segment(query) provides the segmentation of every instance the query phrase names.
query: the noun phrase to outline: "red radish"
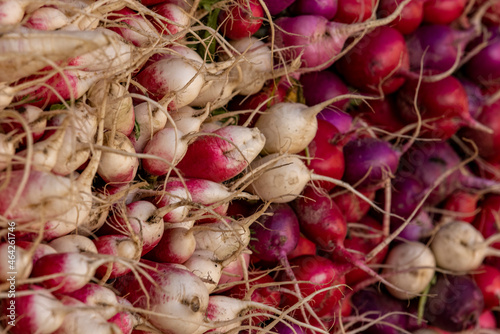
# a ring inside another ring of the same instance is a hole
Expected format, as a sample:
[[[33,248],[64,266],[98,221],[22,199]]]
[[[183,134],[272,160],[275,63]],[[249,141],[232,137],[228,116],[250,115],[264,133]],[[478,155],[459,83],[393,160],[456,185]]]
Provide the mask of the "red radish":
[[[78,290],[87,284],[94,275],[97,267],[105,261],[101,260],[96,260],[89,256],[82,253],[75,253],[63,253],[49,254],[39,259],[33,266],[32,277],[37,277],[41,279],[41,285],[58,293],[66,293]]]
[[[33,263],[34,263],[40,258],[46,255],[51,254],[57,253],[57,252],[54,248],[47,244],[42,243],[38,243],[18,240],[16,242],[16,246],[20,247],[29,252],[33,252],[32,259]]]
[[[0,244],[0,258],[4,261],[0,268],[0,282],[8,282],[14,285],[16,281],[20,281],[29,277],[33,267],[32,254],[26,250],[20,247],[16,247],[14,235],[13,233],[9,233],[9,240]]]
[[[153,312],[144,315],[158,330],[174,334],[190,334],[195,332],[203,322],[203,318],[207,309],[209,301],[209,296],[205,286],[200,279],[182,266],[171,264],[161,264],[148,261],[142,261],[153,269],[145,269],[150,278],[142,276],[136,278],[132,273],[118,279],[114,286],[136,307]],[[150,298],[143,298],[146,293]]]
[[[373,2],[369,0],[337,0],[338,9],[333,21],[351,24],[368,20],[372,15],[372,13],[375,8]]]
[[[138,236],[143,244],[141,256],[143,256],[157,245],[162,237],[164,232],[164,223],[162,217],[157,215],[157,207],[148,201],[135,201],[126,206],[125,212],[120,212],[119,208],[108,219],[108,225],[104,227],[99,231],[100,233],[115,234],[121,234],[129,236]]]
[[[49,7],[42,7],[29,14],[24,26],[28,28],[40,30],[54,30],[62,28],[70,23],[70,18],[57,8]]]
[[[16,32],[9,32],[4,34],[0,42],[0,52],[2,56],[0,59],[0,65],[1,71],[0,78],[0,82],[11,82],[31,75],[47,66],[46,58],[56,62],[104,47],[110,43],[109,37],[101,31],[43,31],[24,28]],[[35,60],[31,57],[34,52],[41,57]]]
[[[209,250],[195,250],[189,259],[182,264],[186,267],[203,281],[209,293],[212,293],[217,287],[219,283],[220,278],[222,274],[223,267],[222,263],[213,257],[213,252]]]
[[[446,216],[452,217],[452,219],[459,219],[459,220],[471,223],[473,221],[476,214],[478,210],[478,206],[479,194],[472,193],[459,190],[449,195],[444,204],[442,209],[449,211],[449,214],[445,213]]]
[[[435,235],[430,246],[436,258],[437,265],[445,269],[457,271],[468,271],[477,269],[482,263],[485,257],[491,255],[499,256],[498,250],[488,247],[496,239],[495,236],[485,240],[481,233],[468,223],[459,221],[455,221],[446,224],[441,227]]]
[[[497,328],[497,324],[494,313],[490,310],[488,311],[483,311],[479,317],[478,320],[478,324],[480,328],[496,329]]]
[[[403,85],[406,79],[397,72],[409,71],[409,48],[407,48],[403,35],[395,29],[389,26],[382,26],[375,29],[368,33],[351,49],[341,58],[336,63],[336,68],[349,84],[361,90],[376,93],[390,94],[396,91]]]
[[[123,86],[116,83],[112,83],[110,84],[103,80],[96,83],[89,89],[87,98],[90,106],[97,108],[103,105],[105,100],[105,113],[104,128],[110,130],[115,130],[122,133],[127,136],[131,134],[134,128],[135,115],[131,97],[126,96],[127,92]]]
[[[297,245],[294,250],[288,253],[287,257],[290,260],[297,257],[304,255],[315,255],[317,251],[316,246],[316,244],[312,241],[308,239],[301,234],[300,233],[299,238]]]
[[[136,153],[133,145],[126,135],[120,132],[116,132],[114,138],[110,137],[112,132],[106,132],[104,135],[104,145],[110,149],[110,151],[104,150],[102,153],[97,172],[106,183],[117,185],[129,183],[135,178],[139,164],[139,159],[132,154]]]
[[[13,334],[31,333],[50,334],[57,330],[61,326],[68,311],[64,309],[64,305],[52,295],[50,291],[35,285],[25,286],[16,286],[16,295],[15,299],[7,298],[2,299],[2,312],[6,320],[9,324],[16,324],[10,328],[9,332]]]
[[[116,314],[119,307],[117,297],[114,291],[106,287],[94,283],[90,283],[77,290],[69,293],[67,295],[76,299],[92,307],[100,313],[105,319],[109,319]]]
[[[189,27],[190,23],[190,16],[177,4],[172,3],[168,2],[164,2],[157,5],[151,8],[154,12],[163,17],[167,19],[165,20],[161,19],[157,17],[155,18],[150,17],[150,19],[157,30],[159,32],[163,35],[180,35],[179,38],[183,37]],[[161,23],[157,23],[159,19]]]
[[[108,263],[97,268],[96,273],[98,277],[114,278],[122,276],[126,274],[132,270],[130,262],[139,260],[142,250],[142,241],[137,238],[120,235],[108,235],[104,236],[101,236],[93,241],[97,249],[99,254],[103,254],[113,256],[116,260],[106,262]],[[128,261],[128,264],[122,263]]]
[[[218,17],[218,21],[221,26],[220,27],[221,33],[230,39],[238,39],[251,36],[258,31],[262,24],[264,15],[262,7],[258,1],[253,0],[249,1],[239,1],[231,5],[226,9],[221,11]]]
[[[391,26],[405,35],[409,34],[419,27],[422,22],[423,18],[423,7],[425,0],[416,0],[409,3],[402,11],[400,17],[399,17],[391,23]],[[386,17],[396,9],[398,5],[398,2],[394,0],[382,0],[379,2],[379,6],[377,10],[377,15],[380,17]]]
[[[256,128],[249,128],[238,126],[228,126],[212,132],[215,135],[205,134],[199,137],[189,146],[185,156],[177,165],[177,167],[185,177],[200,178],[216,182],[220,182],[225,181],[234,177],[244,170],[252,160],[256,158],[264,146],[265,139],[263,134]],[[204,168],[198,168],[201,164]]]
[[[119,327],[123,334],[131,334],[135,326],[139,324],[138,316],[130,310],[133,306],[128,300],[122,297],[116,297],[116,298],[120,306],[126,307],[126,309],[119,311],[112,317],[107,322],[113,323]]]
[[[342,212],[345,218],[346,222],[356,222],[360,220],[369,211],[370,207],[369,203],[356,196],[354,193],[341,191],[340,192],[332,194],[332,198],[334,202]],[[364,196],[370,200],[373,200],[375,197],[375,191],[371,190],[362,190],[361,192]]]
[[[156,101],[164,100],[169,102],[168,106],[172,109],[180,108],[189,104],[196,99],[206,81],[205,80],[200,70],[202,64],[194,61],[177,57],[167,59],[163,59],[153,63],[142,70],[134,79],[147,90],[147,96]],[[135,86],[133,90],[139,90]]]
[[[144,102],[134,107],[135,121],[139,129],[137,129],[130,134],[129,138],[133,144],[134,148],[137,153],[142,153],[147,143],[155,133],[163,129],[167,123],[168,118],[166,109],[157,107],[147,102]],[[184,133],[188,133],[190,132],[183,129],[179,129]]]
[[[449,76],[436,82],[422,82],[419,86],[418,95],[416,101],[422,120],[426,123],[422,124],[421,135],[432,138],[447,139],[457,132],[457,130],[463,126],[471,127],[491,134],[493,130],[473,119],[469,113],[467,95],[461,83],[454,76]],[[414,99],[418,83],[416,79],[408,79],[397,93],[396,104],[400,111],[401,117],[408,122],[416,122],[418,119],[414,104]]]
[[[96,247],[92,240],[84,236],[78,235],[66,235],[53,240],[48,245],[59,253],[67,253],[71,252],[82,253],[92,253],[97,254],[98,252]]]
[[[173,167],[179,164],[179,163],[188,152],[188,142],[181,131],[171,128],[164,128],[153,135],[152,139],[148,142],[144,148],[143,153],[157,157],[157,159],[149,158],[143,159],[142,164],[144,170],[153,175],[158,176],[164,175],[170,172]]]
[[[90,308],[84,303],[72,297],[64,296],[60,299],[66,309],[72,310],[65,317],[61,327],[53,334],[81,334],[88,333],[87,331],[97,334],[117,334],[121,333],[120,329],[113,323],[108,323],[104,317],[99,312],[92,308]]]
[[[152,202],[159,208],[167,207],[172,207],[172,211],[170,209],[164,214],[163,219],[165,223],[180,223],[185,221],[189,212],[189,209],[186,205],[182,205],[178,202],[187,201],[191,201],[192,199],[190,192],[185,188],[184,184],[177,181],[171,181],[162,186],[161,190],[165,192],[155,197]]]
[[[241,282],[245,275],[244,273],[248,271],[250,260],[250,256],[247,252],[242,252],[237,258],[237,259],[231,262],[224,267],[216,291],[218,293],[226,291],[232,288],[236,282]]]
[[[429,23],[440,24],[449,24],[461,16],[463,12],[467,3],[467,0],[427,0],[424,4],[424,21]]]
[[[264,2],[269,11],[271,15],[275,15],[278,14],[284,10],[294,2],[296,0],[264,0]]]
[[[155,261],[166,263],[177,263],[182,264],[190,258],[196,249],[196,240],[192,230],[182,227],[172,227],[170,228],[166,228],[159,242],[151,251],[147,253],[146,258]]]
[[[119,34],[136,46],[146,46],[159,37],[158,34],[150,22],[145,19],[139,14],[127,7],[124,8],[111,13],[107,18],[112,21],[112,23],[108,23],[107,28]]]
[[[384,269],[383,273],[387,274],[387,280],[405,292],[395,290],[387,286],[389,292],[395,297],[399,299],[410,299],[424,291],[431,281],[434,276],[435,272],[436,261],[432,252],[426,245],[418,242],[409,242],[399,244],[390,250],[384,263],[389,267]]]
[[[337,12],[337,6],[338,8],[337,0],[330,0],[326,1],[320,0],[296,0],[290,10],[296,15],[320,15],[330,20],[334,17]]]
[[[384,99],[367,101],[359,106],[355,109],[356,115],[373,127],[392,133],[398,132],[406,126],[405,122],[400,118],[398,109],[396,108],[394,94],[386,96]]]
[[[492,266],[486,265],[481,265],[472,275],[472,276],[482,293],[484,298],[485,309],[487,310],[491,309],[500,305],[500,270]]]

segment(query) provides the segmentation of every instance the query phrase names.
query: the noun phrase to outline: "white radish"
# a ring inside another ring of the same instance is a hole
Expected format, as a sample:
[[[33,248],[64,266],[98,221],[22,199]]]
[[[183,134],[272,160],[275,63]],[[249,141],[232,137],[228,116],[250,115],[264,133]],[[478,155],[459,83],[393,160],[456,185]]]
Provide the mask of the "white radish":
[[[11,285],[14,284],[14,292],[16,282],[29,277],[32,271],[33,265],[31,254],[26,250],[15,245],[15,239],[9,239],[9,241],[0,244],[0,258],[2,262],[0,265],[0,282],[9,282]]]
[[[165,128],[154,134],[153,138],[146,144],[143,153],[155,156],[162,159],[145,158],[142,162],[144,170],[153,175],[159,176],[167,174],[183,157],[186,153],[188,149],[188,140],[184,139],[184,134],[180,131],[170,128]]]
[[[82,253],[82,252],[98,254],[97,249],[91,239],[84,236],[78,235],[66,235],[53,240],[48,244],[50,246],[58,252],[60,253],[73,252]]]
[[[165,128],[167,121],[167,113],[166,109],[162,109],[152,105],[151,103],[144,102],[134,107],[135,121],[137,124],[139,133],[132,133],[129,137],[134,145],[135,151],[138,153],[142,153],[147,143],[155,133]],[[184,133],[189,133],[184,131],[179,127],[177,128]]]
[[[114,316],[117,312],[119,307],[117,297],[114,291],[106,287],[93,283],[89,283],[77,290],[67,294],[67,295],[72,297],[82,302],[91,307],[95,310],[99,312],[106,320]]]
[[[218,260],[213,257],[213,252],[206,250],[196,250],[192,255],[187,261],[183,263],[189,270],[202,279],[209,293],[213,292],[217,286],[219,282],[223,269],[222,265]]]
[[[90,105],[94,107],[101,107],[105,104],[105,111],[104,128],[110,130],[115,130],[127,136],[131,134],[134,128],[135,115],[131,97],[127,96],[128,92],[126,91],[125,87],[117,83],[109,83],[104,80],[97,82],[89,89],[87,97]]]
[[[166,127],[173,128],[174,124],[177,129],[186,134],[199,132],[202,125],[205,120],[209,114],[209,109],[201,110],[196,110],[189,106],[186,106],[175,110],[170,111],[170,114],[174,122],[174,123],[167,123]]]
[[[435,256],[437,265],[442,268],[449,270],[466,272],[477,269],[482,263],[485,257],[491,255],[500,256],[498,250],[488,247],[492,242],[497,241],[500,235],[494,235],[485,241],[481,233],[469,223],[458,221],[454,221],[441,226],[435,235],[430,246]]]
[[[29,14],[29,16],[24,24],[25,27],[33,29],[49,31],[55,30],[61,28],[70,24],[70,19],[63,12],[56,8],[52,7],[42,7]]]
[[[104,135],[104,144],[113,151],[103,151],[97,172],[106,183],[116,185],[126,184],[130,182],[135,178],[139,164],[139,159],[134,154],[136,153],[133,145],[126,135],[120,132],[116,132],[114,138],[111,137],[112,132],[106,132]]]
[[[144,47],[156,40],[158,40],[159,34],[150,22],[143,18],[144,17],[127,7],[126,7],[109,14],[108,19],[115,21],[108,24],[107,28],[118,33],[125,39],[136,46]]]
[[[15,149],[14,144],[9,136],[5,135],[7,134],[0,133],[0,171],[4,169],[10,165],[13,157],[15,153]]]
[[[150,278],[140,277],[140,283],[135,276],[130,274],[117,280],[115,287],[135,306],[155,313],[148,313],[144,315],[160,332],[172,334],[193,334],[201,325],[208,306],[209,294],[201,279],[182,266],[174,264],[165,264],[143,261],[145,265],[153,266],[146,271]],[[146,294],[150,298],[145,298]]]
[[[7,110],[7,112],[11,113],[13,112],[21,115],[28,123],[29,129],[34,142],[36,142],[43,136],[46,129],[47,119],[42,109],[35,106],[29,105],[23,105],[13,110]],[[17,135],[26,133],[26,131],[23,127],[22,123],[18,119],[7,117],[1,121],[1,126],[6,134],[12,131]],[[18,144],[22,147],[26,146],[27,138],[23,137]]]
[[[387,286],[388,291],[395,297],[399,299],[410,299],[414,297],[418,294],[424,291],[431,281],[434,276],[435,272],[436,261],[432,252],[427,246],[419,242],[406,242],[393,247],[387,256],[385,263],[388,267],[384,269],[383,273],[388,275],[385,280],[402,290],[397,290],[390,286]]]

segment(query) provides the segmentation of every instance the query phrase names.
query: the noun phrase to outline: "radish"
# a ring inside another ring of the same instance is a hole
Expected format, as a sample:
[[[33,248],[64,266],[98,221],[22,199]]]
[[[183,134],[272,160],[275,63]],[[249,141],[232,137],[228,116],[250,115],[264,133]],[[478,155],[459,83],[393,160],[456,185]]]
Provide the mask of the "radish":
[[[94,275],[96,268],[105,260],[97,260],[83,253],[78,253],[72,252],[70,253],[63,253],[49,254],[42,257],[33,265],[32,277],[40,278],[41,282],[39,284],[58,293],[67,293],[78,290],[87,284]]]
[[[15,153],[15,146],[10,137],[2,133],[0,133],[0,171],[4,170],[6,168],[11,165],[11,161]]]
[[[374,2],[367,0],[337,0],[337,5],[338,7],[337,12],[332,21],[340,22],[348,24],[353,24],[359,22],[363,22],[369,19],[372,15],[373,10],[376,8]]]
[[[209,114],[209,109],[207,108],[204,110],[196,110],[189,106],[185,106],[177,110],[173,110],[169,112],[172,118],[173,122],[168,122],[167,127],[171,128],[175,126],[181,131],[186,134],[194,133],[199,132],[203,122],[204,122]]]
[[[334,202],[342,212],[345,218],[346,222],[355,222],[359,221],[362,217],[366,215],[370,208],[370,204],[358,197],[354,194],[350,192],[339,191],[338,193],[333,193],[331,197]],[[367,198],[370,200],[373,200],[375,196],[375,191],[371,190],[361,190],[360,192]]]
[[[334,17],[337,12],[338,5],[336,0],[330,0],[326,1],[318,0],[296,0],[291,8],[292,13],[296,15],[320,15],[330,20]]]
[[[145,19],[139,14],[127,7],[121,9],[110,13],[107,18],[108,20],[107,28],[121,35],[125,39],[136,46],[144,47],[150,44],[159,37],[156,30],[149,21]]]
[[[42,7],[30,13],[29,16],[24,24],[24,26],[31,29],[44,30],[56,30],[64,27],[70,24],[70,18],[57,8],[49,7]]]
[[[497,239],[495,235],[485,240],[479,231],[474,228],[471,224],[459,221],[454,221],[441,226],[435,235],[430,246],[435,256],[437,265],[445,269],[456,271],[469,271],[477,269],[482,263],[485,257],[491,255],[498,256],[498,250],[488,247],[491,243]]]
[[[53,334],[81,334],[90,332],[96,334],[117,334],[121,333],[119,327],[112,323],[108,323],[104,317],[96,310],[87,306],[87,305],[72,297],[64,296],[60,299],[66,309],[72,310],[65,317],[61,327]]]
[[[66,235],[53,240],[48,244],[51,247],[59,253],[68,253],[72,252],[81,253],[92,253],[97,254],[98,252],[96,247],[94,243],[88,238],[84,236],[78,235]]]
[[[179,36],[178,39],[182,38],[186,33],[187,29],[189,29],[191,19],[188,13],[180,5],[172,3],[166,2],[165,3],[161,3],[151,8],[159,17],[149,18],[157,30],[159,32],[163,35],[174,35]],[[159,18],[164,16],[164,20]]]
[[[37,142],[44,134],[46,128],[47,120],[44,114],[42,109],[31,105],[22,105],[16,109],[16,112],[20,114],[28,123],[32,138],[33,138],[33,142]],[[12,134],[21,134],[26,133],[26,129],[23,129],[22,123],[14,118],[10,117],[5,117],[7,118],[3,119],[0,125],[4,132],[8,133],[12,131]],[[19,143],[20,146],[25,147],[28,138],[22,138]]]
[[[219,283],[220,278],[222,274],[223,267],[221,263],[217,259],[213,258],[213,252],[209,250],[195,250],[189,259],[183,263],[189,270],[202,279],[209,293],[211,293],[215,290]]]
[[[282,53],[286,60],[291,60],[298,57],[302,60],[301,67],[319,70],[325,69],[330,66],[341,51],[345,42],[349,37],[369,28],[385,25],[398,17],[401,11],[409,1],[404,0],[392,14],[385,18],[370,22],[371,21],[354,24],[347,24],[338,22],[330,21],[321,16],[313,15],[302,15],[295,17],[281,17],[274,22],[281,28],[276,33],[276,45],[281,48],[286,48],[286,52]],[[340,3],[338,6],[337,16],[341,15],[342,9],[345,7]],[[363,2],[371,4],[371,0],[369,1],[363,0]],[[359,14],[358,10],[355,15]]]
[[[15,243],[16,239],[12,237],[10,232],[8,242],[4,242],[0,244],[0,258],[4,261],[0,268],[0,282],[7,282],[11,285],[16,283],[16,281],[20,281],[29,277],[33,267],[32,254],[26,250],[20,247],[16,247]]]
[[[331,71],[323,70],[325,71],[319,71],[302,74],[299,79],[303,91],[304,97],[308,106],[313,106],[320,103],[338,96],[344,95],[350,93],[346,85],[340,77]],[[349,103],[349,99],[345,99],[333,103],[322,111],[318,116],[319,118],[324,117],[333,109],[335,111],[345,110]]]
[[[139,260],[142,252],[142,241],[137,238],[120,235],[105,235],[93,240],[99,254],[103,254],[113,256],[116,260],[109,261],[104,265],[101,266],[96,269],[96,275],[101,278],[105,277],[106,279],[119,277],[126,274],[132,270],[131,263]]]
[[[107,183],[115,185],[125,184],[130,182],[135,178],[139,164],[139,159],[133,155],[136,153],[133,145],[126,135],[120,132],[115,132],[113,139],[112,132],[106,132],[104,135],[104,145],[111,150],[110,151],[104,150],[102,153],[97,172],[102,179]]]
[[[16,286],[16,295],[15,299],[2,299],[2,305],[3,313],[9,322],[16,324],[9,329],[10,333],[15,334],[29,333],[50,334],[57,330],[62,324],[69,311],[64,309],[64,305],[52,295],[50,291],[35,285]]]
[[[181,264],[187,261],[192,256],[196,249],[197,243],[192,229],[190,229],[183,227],[166,227],[162,236],[162,237],[158,243],[151,251],[146,254],[146,258],[155,261],[165,263],[176,263]]]
[[[164,223],[180,223],[185,221],[189,212],[189,208],[181,202],[190,202],[192,199],[190,192],[185,188],[184,184],[177,181],[172,181],[162,185],[161,189],[162,193],[158,194],[151,202],[159,208],[167,208],[166,212],[163,216]]]
[[[40,258],[48,254],[53,254],[58,252],[54,249],[54,248],[47,244],[43,243],[38,243],[18,240],[16,242],[16,246],[20,247],[27,251],[28,251],[29,254],[32,254],[31,259],[32,257],[32,262],[34,263]]]
[[[134,146],[135,151],[138,153],[142,153],[147,143],[155,133],[161,130],[166,126],[168,117],[166,110],[153,105],[147,102],[144,102],[134,107],[135,121],[138,127],[135,132],[132,132],[129,137]],[[178,127],[179,130],[184,133],[189,133],[189,131],[185,131],[185,129]]]
[[[448,211],[444,213],[444,217],[448,217],[451,219],[458,219],[462,221],[472,223],[476,214],[478,210],[478,206],[479,194],[462,191],[459,190],[449,195],[443,205],[443,209]]]
[[[244,170],[248,165],[252,161],[256,158],[264,146],[265,139],[263,134],[256,128],[249,128],[238,126],[227,126],[213,132],[213,135],[209,134],[204,134],[198,137],[194,142],[190,144],[186,153],[182,160],[176,165],[185,177],[205,179],[216,182],[220,182],[228,180],[236,176]],[[199,168],[200,163],[205,168]]]
[[[229,263],[224,267],[216,289],[217,293],[223,292],[232,289],[233,285],[243,280],[246,272],[248,272],[248,268],[250,263],[250,254],[246,252],[242,252],[235,260]]]
[[[134,112],[134,108],[132,104],[132,98],[125,96],[127,94],[126,90],[122,85],[115,83],[108,83],[104,80],[96,83],[89,89],[87,97],[89,105],[96,108],[103,105],[105,100],[105,113],[104,128],[110,130],[115,130],[122,133],[126,136],[130,135],[134,128],[134,123],[135,117]]]
[[[90,283],[77,290],[66,294],[66,295],[74,298],[84,303],[89,306],[93,307],[102,316],[106,319],[110,319],[112,317],[116,314],[119,307],[117,297],[115,293],[111,289],[94,283]]]
[[[423,8],[424,22],[438,24],[449,24],[455,20],[460,17],[465,8],[467,1],[465,0],[426,0]]]
[[[56,61],[64,60],[105,46],[110,43],[110,38],[101,31],[43,31],[21,28],[20,30],[5,33],[0,41],[0,65],[1,71],[0,78],[0,82],[13,82],[18,79],[26,77],[40,70],[50,64],[45,59]],[[35,52],[39,58],[32,58]]]
[[[181,131],[171,128],[164,128],[154,134],[150,141],[145,145],[143,153],[146,154],[157,157],[157,159],[147,158],[143,159],[142,164],[144,170],[153,175],[158,176],[164,175],[170,172],[173,167],[179,164],[189,149],[188,146],[188,140]]]
[[[495,267],[487,265],[482,264],[472,275],[472,277],[482,293],[484,298],[484,304],[485,310],[491,309],[500,305],[500,301],[499,297],[500,293],[500,270]]]
[[[383,273],[388,274],[387,280],[405,292],[398,291],[388,287],[388,291],[395,297],[399,299],[410,299],[424,291],[431,281],[434,276],[435,272],[436,261],[432,252],[426,245],[418,242],[409,242],[400,244],[391,249],[387,256],[385,263],[388,267],[384,269]]]
[[[228,7],[228,8],[221,11],[218,16],[218,22],[221,26],[220,27],[221,33],[229,39],[238,39],[254,35],[262,25],[263,21],[264,12],[261,5],[258,1],[252,0],[247,2],[243,1],[238,1]]]
[[[119,305],[124,307],[125,309],[117,312],[114,316],[109,319],[108,318],[108,322],[116,324],[119,327],[123,334],[131,334],[134,328],[139,324],[139,320],[137,315],[131,311],[129,311],[133,306],[128,300],[122,297],[115,296]]]
[[[126,297],[135,307],[150,311],[144,315],[158,330],[174,334],[190,334],[195,333],[202,323],[209,301],[208,292],[201,279],[180,265],[155,263],[148,261],[142,261],[153,269],[144,269],[148,276],[135,277],[131,274],[122,277],[117,280],[114,286],[123,293]]]
[[[264,2],[269,11],[271,15],[275,15],[278,14],[284,10],[292,4],[295,0],[264,0]]]
[[[425,0],[418,0],[409,2],[403,9],[400,16],[391,23],[391,26],[405,35],[409,34],[416,30],[419,27],[423,20],[423,7]],[[377,15],[380,17],[386,17],[396,9],[398,5],[398,2],[394,0],[381,0],[377,9]]]

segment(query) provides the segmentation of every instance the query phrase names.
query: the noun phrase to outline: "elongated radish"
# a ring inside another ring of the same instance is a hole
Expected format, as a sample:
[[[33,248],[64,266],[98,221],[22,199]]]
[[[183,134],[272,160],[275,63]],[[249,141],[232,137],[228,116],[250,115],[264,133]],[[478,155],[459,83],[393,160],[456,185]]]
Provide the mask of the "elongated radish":
[[[108,36],[101,32],[87,31],[42,31],[23,28],[16,32],[11,32],[3,35],[0,44],[0,65],[1,71],[0,78],[0,82],[10,82],[28,76],[49,65],[45,58],[55,61],[63,60],[86,53],[101,47],[108,45],[110,41]],[[34,53],[38,57],[33,57]]]
[[[5,242],[0,244],[0,258],[4,261],[0,268],[0,281],[4,282],[8,282],[15,285],[15,282],[29,277],[33,267],[33,264],[30,252],[20,247],[16,247],[15,242]],[[8,239],[14,241],[16,239]]]
[[[116,258],[111,261],[106,262],[108,263],[97,268],[96,273],[98,277],[114,278],[122,276],[126,274],[132,270],[131,265],[122,263],[126,261],[130,262],[139,260],[142,252],[142,242],[136,238],[120,235],[105,235],[93,240],[94,244],[95,244],[99,254],[105,254]]]
[[[149,265],[153,269],[145,269],[149,277],[142,275],[136,278],[132,273],[118,279],[114,286],[136,307],[153,312],[144,315],[158,330],[174,334],[193,334],[201,325],[208,306],[209,298],[208,292],[201,279],[192,273],[183,266],[171,264],[161,264],[143,260],[144,264]],[[150,297],[145,299],[145,295]]]
[[[180,39],[185,35],[188,28],[190,24],[191,19],[187,12],[177,4],[169,2],[164,2],[152,7],[152,10],[159,16],[153,17],[148,17],[158,31],[163,35],[175,35],[179,37],[175,39]]]
[[[1,171],[12,164],[11,163],[13,157],[15,153],[15,148],[14,144],[10,138],[6,134],[0,133],[0,171]]]
[[[392,295],[399,299],[411,299],[417,294],[421,293],[429,284],[434,276],[435,272],[436,260],[431,250],[424,244],[417,242],[409,242],[400,244],[393,248],[387,256],[385,263],[389,267],[384,269],[384,273],[388,273],[387,280],[406,292],[397,291],[388,286],[388,290]]]
[[[14,323],[16,324],[10,328],[10,332],[14,334],[30,333],[49,334],[57,330],[62,324],[67,313],[62,303],[48,290],[35,285],[16,286],[16,299],[2,299],[2,305],[3,313],[11,324]],[[24,315],[21,317],[16,317],[16,315]]]
[[[38,30],[46,30],[46,31],[59,29],[69,24],[70,22],[70,18],[57,8],[49,7],[42,7],[29,14],[29,16],[24,24],[25,27]]]
[[[59,253],[75,252],[79,253],[83,252],[88,253],[93,253],[98,254],[97,249],[91,239],[84,236],[78,235],[66,235],[53,240],[48,244],[53,248]]]
[[[99,162],[99,166],[97,172],[103,179],[107,183],[115,185],[127,184],[135,178],[139,165],[139,159],[132,154],[136,153],[133,145],[126,135],[120,132],[116,132],[114,138],[110,137],[112,132],[106,132],[104,135],[104,144],[114,151],[103,151]]]
[[[151,140],[153,135],[164,128],[167,123],[167,111],[151,104],[147,102],[144,102],[134,107],[135,121],[138,125],[139,129],[131,133],[129,137],[134,146],[136,153],[142,153],[148,141]],[[184,133],[188,133],[191,131],[185,131],[185,129],[178,127],[179,130]]]
[[[77,290],[66,294],[69,296],[75,298],[89,306],[94,307],[105,319],[109,319],[116,314],[119,307],[117,297],[114,291],[106,287],[93,283],[89,283]]]
[[[241,282],[243,280],[245,273],[248,269],[250,262],[250,254],[246,252],[242,252],[237,258],[237,259],[229,263],[223,268],[221,276],[216,291],[218,293],[226,291],[232,288],[233,284],[237,282]]]
[[[167,174],[174,166],[178,165],[181,160],[186,154],[188,150],[188,140],[184,137],[184,133],[178,130],[171,128],[164,128],[154,134],[150,141],[145,146],[142,153],[155,156],[159,159],[147,158],[143,159],[142,164],[144,170],[153,175],[159,176]]]
[[[455,221],[446,224],[441,227],[435,235],[430,246],[435,256],[437,265],[445,269],[457,271],[468,271],[477,269],[482,263],[485,257],[490,255],[494,255],[498,256],[498,250],[488,247],[491,243],[497,239],[495,235],[485,240],[479,231],[474,228],[471,224],[459,221]]]
[[[190,192],[183,185],[176,181],[171,181],[162,186],[160,190],[164,192],[155,197],[152,202],[159,208],[167,207],[172,206],[174,209],[170,209],[164,214],[163,219],[166,223],[180,223],[185,221],[189,212],[189,208],[185,205],[181,205],[183,201],[191,201],[192,199]],[[173,207],[173,206],[180,205],[177,207]]]
[[[212,132],[215,135],[205,134],[197,138],[188,148],[186,154],[177,166],[184,176],[189,177],[205,179],[216,182],[220,182],[225,181],[234,177],[244,170],[252,160],[256,158],[264,146],[265,139],[263,134],[257,128],[248,128],[240,126],[228,126]],[[202,164],[205,168],[198,168],[198,164]]]
[[[107,19],[114,21],[109,24],[107,28],[119,34],[128,41],[137,46],[145,46],[149,44],[158,37],[158,33],[151,23],[138,13],[127,7],[126,7],[108,14]]]
[[[199,131],[203,123],[207,117],[209,113],[209,109],[203,110],[196,110],[189,106],[185,106],[176,110],[169,111],[174,123],[168,121],[167,127],[173,127],[174,125],[181,131],[186,134],[197,132]]]

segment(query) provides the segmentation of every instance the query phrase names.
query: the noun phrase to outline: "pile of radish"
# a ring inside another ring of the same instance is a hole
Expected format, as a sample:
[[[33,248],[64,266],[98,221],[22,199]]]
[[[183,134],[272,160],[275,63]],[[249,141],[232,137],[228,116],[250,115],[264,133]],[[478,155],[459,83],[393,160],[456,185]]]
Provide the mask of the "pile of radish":
[[[281,334],[500,333],[500,0],[53,0],[0,0],[0,280],[1,332],[16,334],[133,334],[276,333]]]

